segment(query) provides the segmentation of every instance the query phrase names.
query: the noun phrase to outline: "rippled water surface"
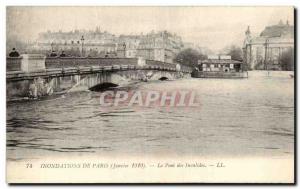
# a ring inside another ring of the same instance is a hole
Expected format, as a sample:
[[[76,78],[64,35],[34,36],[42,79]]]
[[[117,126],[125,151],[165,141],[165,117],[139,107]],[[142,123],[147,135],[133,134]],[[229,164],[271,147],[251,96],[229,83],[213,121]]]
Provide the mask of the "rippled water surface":
[[[54,96],[40,100],[12,102],[7,102],[7,158],[14,160],[52,156],[82,155],[86,154],[101,155],[121,154],[126,155],[137,155],[170,154],[208,156],[275,156],[292,155],[294,146],[294,83],[287,73],[279,73],[267,76],[265,72],[251,72],[249,79],[187,79],[172,81],[162,81],[142,83],[137,84],[125,90],[139,90],[143,91],[164,89],[168,91],[181,90],[196,90],[198,107],[156,107],[140,108],[136,107],[102,108],[99,103],[99,92],[86,91],[73,93],[69,93],[62,98],[61,96]]]

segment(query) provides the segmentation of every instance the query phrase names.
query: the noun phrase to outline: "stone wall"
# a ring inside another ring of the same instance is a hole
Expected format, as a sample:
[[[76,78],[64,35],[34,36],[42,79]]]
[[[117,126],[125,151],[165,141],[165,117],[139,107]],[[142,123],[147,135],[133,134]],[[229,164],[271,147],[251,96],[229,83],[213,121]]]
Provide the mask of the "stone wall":
[[[30,72],[45,71],[45,60],[46,56],[45,55],[37,54],[24,54],[22,55],[21,64],[21,70],[25,72]]]

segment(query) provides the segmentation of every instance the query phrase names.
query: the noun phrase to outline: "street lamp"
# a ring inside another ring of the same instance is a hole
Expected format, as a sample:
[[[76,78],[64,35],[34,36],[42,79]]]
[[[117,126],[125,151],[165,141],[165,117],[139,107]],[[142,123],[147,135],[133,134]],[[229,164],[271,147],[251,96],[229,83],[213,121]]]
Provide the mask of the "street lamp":
[[[83,51],[84,39],[85,41],[83,34],[80,40],[81,40],[82,47],[81,52],[81,56],[83,56]]]
[[[53,47],[54,43],[52,41],[51,43],[51,52],[53,52]]]
[[[67,46],[67,41],[65,41],[64,45],[64,49],[66,52]]]
[[[123,45],[124,53],[124,59],[126,56],[126,43],[124,41]]]

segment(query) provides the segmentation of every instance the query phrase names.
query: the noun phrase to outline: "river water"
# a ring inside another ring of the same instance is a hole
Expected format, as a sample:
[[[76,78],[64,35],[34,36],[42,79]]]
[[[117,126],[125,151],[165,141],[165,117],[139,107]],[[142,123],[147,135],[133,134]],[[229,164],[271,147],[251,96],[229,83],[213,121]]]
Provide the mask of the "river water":
[[[114,155],[147,155],[172,154],[181,155],[242,157],[247,156],[277,156],[294,155],[294,82],[287,72],[249,72],[249,79],[198,79],[194,78],[171,81],[160,81],[139,83],[125,89],[142,91],[155,90],[161,91],[188,90],[196,92],[196,100],[200,105],[196,107],[129,107],[125,106],[108,108],[101,107],[99,103],[99,92],[86,91],[70,93],[63,96],[54,96],[39,100],[30,100],[14,102],[7,102],[7,159],[12,160],[36,159],[48,156],[62,156],[73,155],[78,156],[90,154],[99,156]]]

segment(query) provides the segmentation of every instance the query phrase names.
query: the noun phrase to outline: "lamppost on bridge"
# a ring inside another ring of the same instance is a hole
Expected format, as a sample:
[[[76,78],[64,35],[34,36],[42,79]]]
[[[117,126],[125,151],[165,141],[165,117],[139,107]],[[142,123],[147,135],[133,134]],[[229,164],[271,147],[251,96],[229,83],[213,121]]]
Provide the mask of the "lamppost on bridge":
[[[54,43],[52,41],[51,43],[51,52],[53,52],[53,47]]]
[[[84,40],[85,40],[83,34],[80,40],[81,40],[82,47],[81,51],[81,55],[83,58],[83,52]]]
[[[126,56],[126,43],[124,41],[123,45],[124,55],[124,59]]]
[[[67,41],[65,41],[64,46],[64,51],[68,50],[67,49]]]

